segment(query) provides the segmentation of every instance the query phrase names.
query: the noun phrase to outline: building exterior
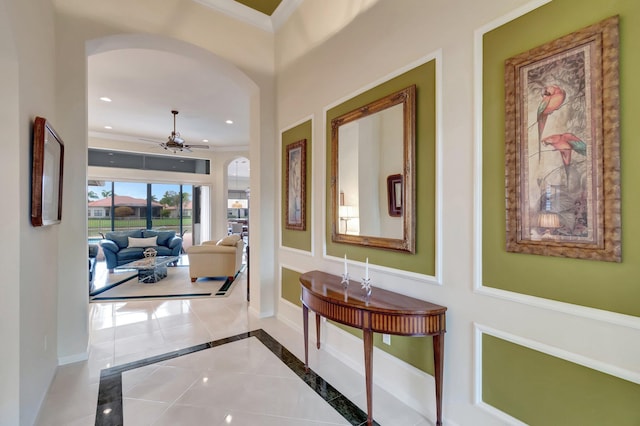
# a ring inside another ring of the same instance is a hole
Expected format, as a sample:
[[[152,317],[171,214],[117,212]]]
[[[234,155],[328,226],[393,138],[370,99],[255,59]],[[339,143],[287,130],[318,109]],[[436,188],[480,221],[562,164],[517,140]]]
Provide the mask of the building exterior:
[[[87,203],[88,217],[101,218],[110,217],[112,207],[112,203],[114,209],[118,207],[130,207],[132,212],[131,217],[146,217],[147,207],[147,200],[128,196],[120,196],[116,195],[111,202],[113,197],[109,197]],[[162,213],[164,209],[175,211],[175,207],[166,207],[159,203],[154,201],[151,202],[152,210],[152,217],[161,217]],[[170,217],[179,217],[175,214]]]

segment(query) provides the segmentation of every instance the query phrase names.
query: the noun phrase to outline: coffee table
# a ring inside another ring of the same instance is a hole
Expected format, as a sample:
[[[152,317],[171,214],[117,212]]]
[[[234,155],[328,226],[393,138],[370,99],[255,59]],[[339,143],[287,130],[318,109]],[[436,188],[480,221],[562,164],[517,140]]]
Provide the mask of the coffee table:
[[[118,270],[133,269],[138,271],[138,281],[142,283],[156,283],[167,276],[167,265],[178,261],[180,259],[176,256],[157,256],[137,260],[117,267]]]

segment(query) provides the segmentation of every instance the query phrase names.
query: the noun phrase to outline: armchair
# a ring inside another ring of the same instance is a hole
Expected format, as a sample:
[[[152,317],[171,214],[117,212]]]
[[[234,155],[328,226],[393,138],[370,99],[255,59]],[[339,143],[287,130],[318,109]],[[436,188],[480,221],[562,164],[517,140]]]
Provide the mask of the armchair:
[[[241,268],[244,243],[240,235],[231,235],[218,241],[205,241],[200,245],[187,248],[187,253],[189,261],[189,271],[191,282],[195,282],[198,277],[212,277],[225,276],[232,279]]]

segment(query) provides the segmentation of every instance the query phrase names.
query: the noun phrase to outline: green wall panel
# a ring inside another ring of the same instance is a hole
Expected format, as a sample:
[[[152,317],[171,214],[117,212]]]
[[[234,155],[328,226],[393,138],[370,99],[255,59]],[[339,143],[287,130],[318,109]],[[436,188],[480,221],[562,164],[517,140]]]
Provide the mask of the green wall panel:
[[[391,335],[391,345],[384,344],[382,341],[382,334],[374,333],[374,346],[415,367],[431,375],[434,375],[433,341],[432,337],[412,337]],[[330,321],[334,325],[351,334],[361,339],[363,335],[362,330]],[[364,360],[364,351],[363,353],[363,362]]]
[[[640,179],[640,145],[636,141],[640,128],[637,112],[640,108],[640,79],[640,56],[637,46],[640,35],[640,0],[603,1],[599,0],[555,0],[550,3],[496,29],[485,35],[483,55],[483,230],[483,285],[530,295],[632,315],[640,317],[640,283],[640,221],[636,220],[637,212],[640,207],[640,192],[636,187]],[[614,15],[620,15],[620,93],[621,135],[622,263],[603,262],[511,253],[506,253],[504,159],[504,62],[507,58]]]
[[[342,257],[346,254],[348,258],[364,262],[367,257],[371,263],[397,269],[430,275],[435,275],[435,150],[436,140],[435,117],[435,60],[432,60],[361,94],[327,111],[326,116],[326,144],[327,150],[326,175],[327,179],[326,192],[327,221],[326,230],[326,250],[328,255]],[[332,119],[413,84],[417,87],[416,104],[416,224],[416,254],[411,254],[340,243],[331,242],[331,187],[330,183],[331,171],[331,123]]]
[[[298,306],[302,307],[302,304],[300,300],[301,290],[301,285],[299,280],[301,273],[285,268],[281,268],[281,275],[282,279],[281,286],[281,297],[286,300]]]
[[[266,15],[271,16],[280,4],[282,0],[235,0],[235,1],[251,8]]]
[[[530,425],[550,425],[577,426],[600,425],[635,426],[640,425],[640,385],[558,358],[485,334],[482,339],[482,385],[483,401]]]
[[[312,149],[312,121],[309,120],[282,133],[282,168],[281,172],[282,176],[282,185],[281,192],[282,196],[281,215],[282,245],[288,247],[306,251],[311,251],[311,231],[310,220],[312,211],[311,196],[311,186],[312,180],[311,171]],[[305,192],[306,214],[305,219],[306,227],[305,231],[286,229],[285,224],[286,218],[285,214],[286,208],[286,147],[290,144],[298,141],[306,138],[306,194]]]

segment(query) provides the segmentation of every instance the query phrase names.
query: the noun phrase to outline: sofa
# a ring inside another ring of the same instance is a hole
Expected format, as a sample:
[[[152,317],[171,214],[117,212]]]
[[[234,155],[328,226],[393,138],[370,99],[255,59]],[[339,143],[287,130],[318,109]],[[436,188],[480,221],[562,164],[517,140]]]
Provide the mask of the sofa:
[[[126,231],[117,231],[107,232],[104,237],[100,242],[106,261],[107,267],[111,272],[115,268],[122,265],[139,259],[144,258],[144,250],[151,247],[157,251],[157,256],[179,256],[182,248],[182,238],[176,235],[175,231],[167,231],[143,229],[142,230]]]
[[[95,274],[95,269],[96,259],[99,251],[98,249],[98,245],[93,243],[88,245],[88,269],[89,289],[91,293],[93,285],[93,281]]]
[[[189,271],[191,282],[195,282],[198,277],[220,277],[225,276],[232,280],[242,267],[242,259],[244,246],[244,242],[240,235],[230,235],[218,241],[206,241],[199,245],[190,247],[186,250],[189,262]]]

